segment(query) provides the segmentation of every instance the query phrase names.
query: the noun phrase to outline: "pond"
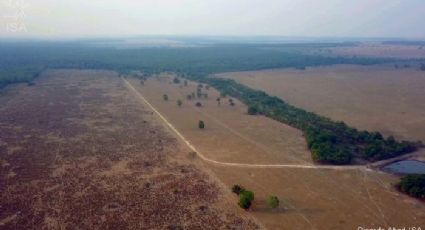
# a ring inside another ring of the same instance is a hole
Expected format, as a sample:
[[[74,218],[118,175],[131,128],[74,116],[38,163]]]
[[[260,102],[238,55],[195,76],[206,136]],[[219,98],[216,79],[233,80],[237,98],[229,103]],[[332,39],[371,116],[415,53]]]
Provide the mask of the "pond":
[[[394,173],[407,174],[425,174],[425,162],[422,162],[414,160],[402,160],[404,161],[399,161],[391,164],[384,167],[384,169]]]

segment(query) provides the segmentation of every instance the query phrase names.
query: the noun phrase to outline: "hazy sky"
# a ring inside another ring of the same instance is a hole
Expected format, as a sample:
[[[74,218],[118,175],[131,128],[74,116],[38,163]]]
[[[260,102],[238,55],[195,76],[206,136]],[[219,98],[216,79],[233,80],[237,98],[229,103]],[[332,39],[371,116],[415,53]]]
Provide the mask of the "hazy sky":
[[[244,0],[92,0],[0,0],[0,37],[19,36],[79,37],[88,36],[165,35],[268,35],[293,36],[384,37],[402,37],[425,38],[425,0]]]

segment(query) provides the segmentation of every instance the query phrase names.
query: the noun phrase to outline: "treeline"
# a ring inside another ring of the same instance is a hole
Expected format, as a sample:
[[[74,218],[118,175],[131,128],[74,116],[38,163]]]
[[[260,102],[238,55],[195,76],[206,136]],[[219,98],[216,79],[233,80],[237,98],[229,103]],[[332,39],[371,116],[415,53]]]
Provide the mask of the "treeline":
[[[409,175],[402,177],[400,182],[397,187],[403,192],[411,196],[424,199],[425,197],[425,174],[415,174],[413,175]]]
[[[39,67],[35,66],[31,67],[32,66],[26,66],[28,67],[21,68],[17,67],[13,68],[6,68],[0,69],[0,89],[10,84],[14,83],[18,83],[27,82],[29,83],[39,76],[39,75],[44,69],[45,68],[41,66]]]
[[[299,129],[303,131],[314,160],[321,163],[338,164],[349,164],[354,157],[356,157],[370,161],[375,161],[389,158],[414,151],[417,149],[417,143],[402,141],[397,141],[392,137],[385,138],[378,132],[360,131],[354,128],[348,126],[342,122],[335,122],[328,118],[304,110],[291,105],[279,98],[270,96],[264,92],[252,89],[246,86],[240,84],[232,80],[216,78],[200,78],[195,80],[204,82],[211,85],[220,91],[230,96],[237,98],[245,103],[249,106],[248,113],[253,114],[261,114]]]
[[[389,60],[374,58],[359,58],[325,57],[301,54],[300,50],[310,49],[319,46],[318,44],[278,45],[255,45],[233,44],[204,47],[178,48],[154,48],[118,49],[107,47],[93,47],[85,43],[33,42],[35,43],[10,43],[0,44],[0,80],[3,85],[16,82],[29,81],[39,72],[39,68],[66,68],[89,69],[103,69],[114,70],[126,75],[132,70],[142,70],[145,74],[150,75],[162,72],[171,72],[198,77],[203,77],[209,74],[222,72],[292,67],[302,69],[308,66],[313,66],[339,64],[358,64],[365,65],[382,63]],[[335,46],[339,44],[329,44],[326,46]]]

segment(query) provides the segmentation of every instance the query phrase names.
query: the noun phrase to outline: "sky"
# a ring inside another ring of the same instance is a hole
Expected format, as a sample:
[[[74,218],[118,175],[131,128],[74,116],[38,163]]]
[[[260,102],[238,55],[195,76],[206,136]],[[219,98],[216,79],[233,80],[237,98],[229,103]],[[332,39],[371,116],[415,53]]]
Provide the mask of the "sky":
[[[0,37],[63,37],[68,38],[79,37],[118,37],[140,35],[196,35],[219,36],[267,36],[334,37],[364,37],[425,38],[425,0],[71,0],[0,0]]]

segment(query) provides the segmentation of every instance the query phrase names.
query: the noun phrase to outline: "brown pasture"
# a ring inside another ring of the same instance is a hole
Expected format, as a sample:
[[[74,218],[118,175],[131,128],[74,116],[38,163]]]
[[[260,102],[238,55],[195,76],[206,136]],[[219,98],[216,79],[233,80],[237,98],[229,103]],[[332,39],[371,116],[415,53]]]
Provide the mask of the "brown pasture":
[[[309,111],[312,111],[339,121],[343,121],[354,127],[371,131],[379,131],[388,136],[392,135],[398,138],[414,141],[420,140],[425,142],[425,71],[420,71],[413,69],[398,69],[388,66],[368,66],[341,65],[337,66],[310,68],[303,70],[296,70],[290,69],[227,73],[218,76],[234,79],[253,88],[263,90],[272,95],[277,96],[294,105]]]
[[[216,163],[205,162],[205,166],[212,170],[228,188],[237,183],[255,191],[255,200],[250,213],[269,229],[348,229],[386,227],[425,226],[425,204],[398,193],[393,186],[399,180],[395,176],[368,170],[303,169],[285,168],[264,168],[229,166]],[[187,100],[186,95],[196,91],[197,84],[191,81],[187,87],[180,84],[172,84],[172,75],[162,75],[145,81],[144,86],[136,79],[129,79],[132,85],[203,155],[212,160],[223,162],[255,164],[312,164],[304,139],[300,131],[262,116],[250,116],[246,114],[246,106],[234,99],[236,106],[230,106],[226,97],[219,106],[216,99],[219,95],[213,88],[201,91],[208,93],[208,99]],[[267,207],[265,201],[269,195],[277,195],[281,201],[281,206],[274,210]],[[198,127],[198,120],[205,120],[206,128],[202,131]],[[175,102],[179,99],[183,100],[183,104],[180,108]],[[163,94],[170,96],[168,101],[163,101]],[[202,102],[202,107],[194,106],[197,101]],[[234,202],[238,200],[235,195]]]
[[[2,91],[0,113],[0,229],[232,229],[236,228],[255,229],[259,227],[253,218],[239,209],[232,199],[229,190],[222,185],[209,170],[203,169],[202,163],[188,158],[188,149],[179,142],[159,123],[150,110],[144,107],[125,86],[122,79],[118,78],[116,73],[104,71],[48,70],[38,79],[35,86],[12,86]]]

